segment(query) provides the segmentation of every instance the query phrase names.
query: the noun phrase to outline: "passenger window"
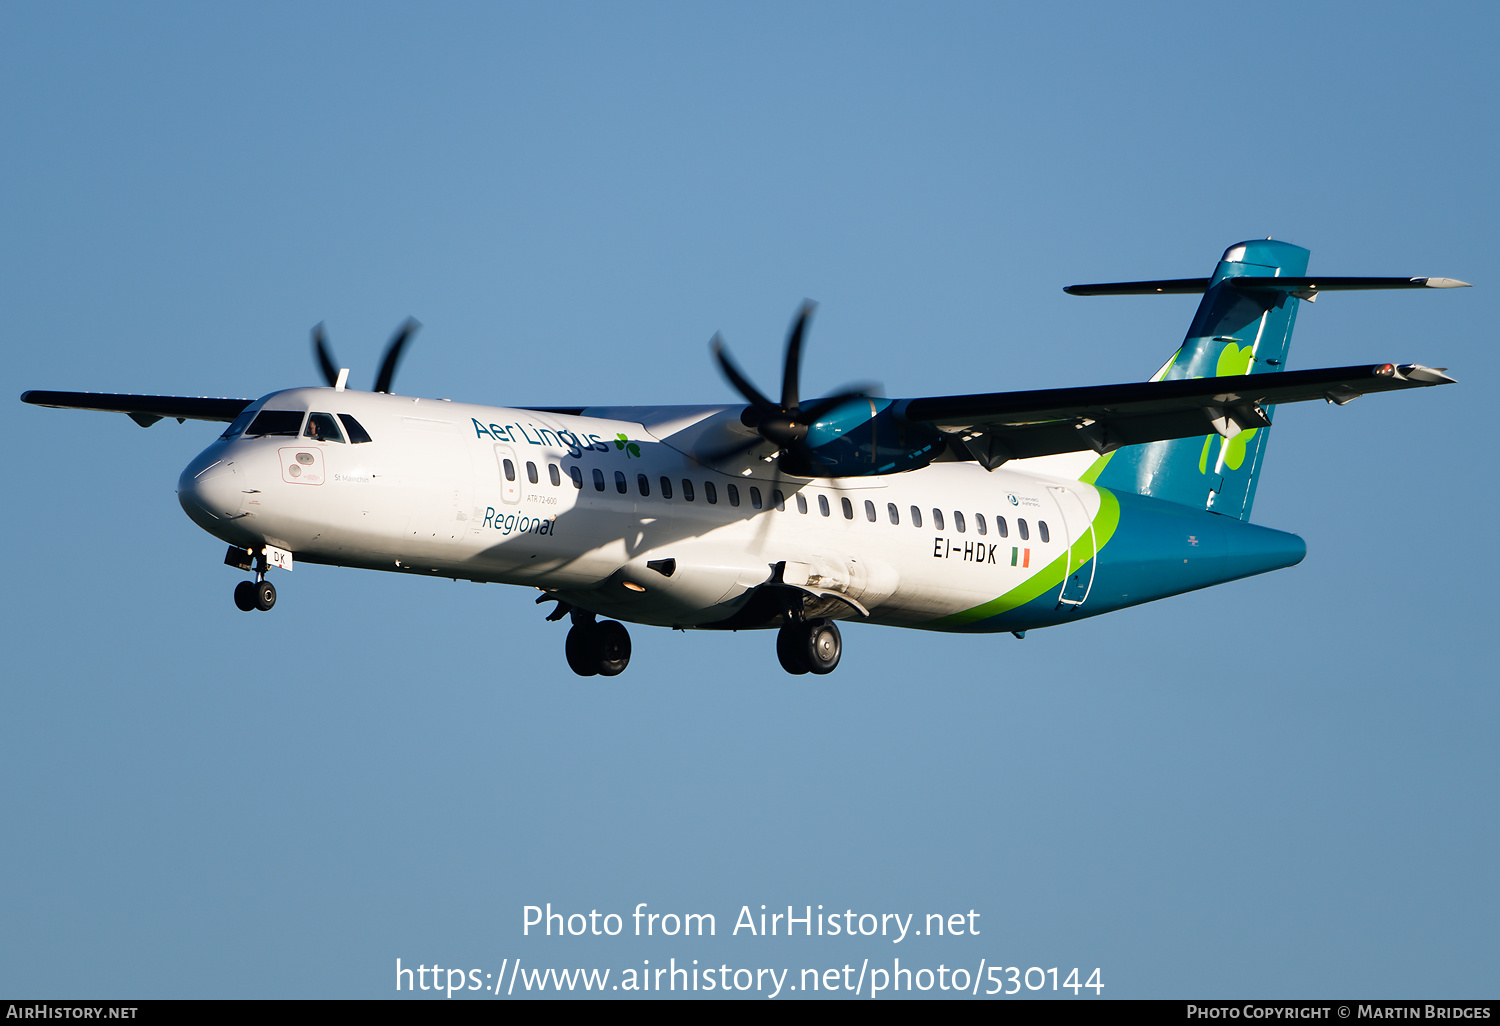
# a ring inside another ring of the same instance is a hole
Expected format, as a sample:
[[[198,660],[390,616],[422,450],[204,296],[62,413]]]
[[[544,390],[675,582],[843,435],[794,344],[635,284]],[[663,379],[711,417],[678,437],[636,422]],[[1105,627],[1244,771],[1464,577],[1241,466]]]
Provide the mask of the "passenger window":
[[[739,490],[735,484],[731,483],[726,486],[727,495],[731,506],[739,507],[740,501]]]
[[[673,495],[672,484],[669,477],[663,476],[660,479],[660,484],[661,494],[664,499],[671,499]]]
[[[1040,539],[1044,543],[1050,543],[1049,530],[1047,524],[1043,521],[1039,521],[1037,526]]]
[[[987,534],[987,527],[985,517],[981,514],[975,514],[975,518],[977,533],[982,536]]]
[[[583,485],[583,479],[581,469],[576,466],[569,467],[569,474],[575,489],[582,489]]]
[[[749,490],[751,503],[752,507],[756,509],[763,509],[763,503],[762,495],[758,487],[751,486]]]
[[[820,494],[817,496],[820,514],[824,517],[830,517],[830,506],[826,495]]]
[[[234,437],[242,432],[255,415],[254,413],[246,411],[237,415],[220,437],[226,439]]]
[[[614,474],[616,490],[620,494],[626,494],[628,489],[627,479],[624,473],[617,470]]]
[[[314,412],[310,414],[303,433],[305,437],[319,441],[343,443],[344,439],[333,416],[327,413]]]
[[[592,472],[593,481],[596,491],[605,491],[605,478],[601,469],[595,468]]]
[[[705,481],[704,486],[704,493],[706,501],[711,504],[717,504],[717,495],[716,486],[710,481]]]
[[[300,411],[278,411],[262,410],[255,418],[246,433],[247,437],[276,436],[284,436],[297,437],[305,414]]]
[[[934,508],[932,512],[934,528],[940,531],[945,529],[944,519],[941,510]]]
[[[1024,518],[1018,518],[1017,523],[1020,540],[1029,540],[1029,531],[1027,523]]]
[[[900,521],[898,507],[893,503],[888,503],[887,507],[888,519],[892,525],[899,525]]]
[[[799,492],[795,497],[798,511],[801,514],[808,514],[808,504],[805,496]]]
[[[1008,538],[1008,525],[1005,516],[996,516],[995,521],[997,534],[1002,538]]]
[[[694,490],[693,485],[690,479],[682,479],[682,492],[684,500],[690,502],[694,501]]]
[[[841,497],[841,506],[845,519],[852,520],[854,515],[853,509],[851,501],[848,497]]]
[[[515,466],[512,460],[508,458],[504,458],[502,462],[505,479],[508,481],[516,481],[516,473]]]
[[[868,521],[874,523],[877,519],[877,513],[873,502],[869,500],[865,500],[864,505],[866,516]]]
[[[560,471],[557,465],[548,464],[548,474],[551,485],[555,487],[560,485]]]
[[[641,496],[646,497],[650,496],[650,491],[649,478],[643,473],[637,475],[638,490]]]
[[[786,507],[785,497],[782,491],[778,490],[773,490],[772,495],[773,504],[778,511],[785,511]]]
[[[961,512],[955,511],[953,515],[954,519],[955,530],[959,533],[966,533],[966,527],[965,520]]]
[[[346,414],[339,414],[338,416],[344,427],[350,443],[355,444],[370,442],[372,438],[354,417]]]
[[[916,506],[910,506],[910,512],[913,526],[920,529],[923,525],[920,508]]]
[[[527,476],[529,483],[534,484],[538,483],[539,479],[538,471],[536,466],[532,461],[527,461],[526,466]]]

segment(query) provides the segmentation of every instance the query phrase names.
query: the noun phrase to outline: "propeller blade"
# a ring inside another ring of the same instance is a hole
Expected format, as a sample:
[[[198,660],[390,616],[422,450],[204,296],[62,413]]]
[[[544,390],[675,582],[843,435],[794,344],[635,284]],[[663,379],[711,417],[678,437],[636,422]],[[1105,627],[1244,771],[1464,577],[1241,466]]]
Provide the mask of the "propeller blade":
[[[799,384],[801,351],[807,324],[817,305],[809,300],[805,300],[798,312],[788,337],[781,395],[781,410],[788,412],[796,410],[799,405]]]
[[[328,350],[323,322],[319,322],[312,330],[311,336],[316,359],[329,386],[333,386],[337,383],[338,370]]]
[[[716,334],[711,341],[711,350],[719,364],[721,371],[749,403],[764,412],[776,411],[777,407],[753,386],[739,370],[730,357],[720,335]]]
[[[422,325],[413,318],[408,318],[398,330],[388,345],[372,391],[379,393],[389,393],[394,375],[404,347],[412,336]]]

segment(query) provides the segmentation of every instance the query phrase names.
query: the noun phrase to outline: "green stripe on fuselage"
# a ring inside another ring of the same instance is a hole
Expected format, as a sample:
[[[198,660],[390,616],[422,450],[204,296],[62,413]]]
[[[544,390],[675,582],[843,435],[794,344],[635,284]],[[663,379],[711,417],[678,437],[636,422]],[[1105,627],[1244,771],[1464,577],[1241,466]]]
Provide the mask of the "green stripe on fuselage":
[[[1006,612],[1024,605],[1051,590],[1060,590],[1065,578],[1095,556],[1090,544],[1101,551],[1113,535],[1119,523],[1120,513],[1119,501],[1109,489],[1097,488],[1101,504],[1093,522],[1093,538],[1083,535],[1069,549],[1016,588],[994,599],[964,611],[940,618],[927,624],[928,628],[962,627]]]

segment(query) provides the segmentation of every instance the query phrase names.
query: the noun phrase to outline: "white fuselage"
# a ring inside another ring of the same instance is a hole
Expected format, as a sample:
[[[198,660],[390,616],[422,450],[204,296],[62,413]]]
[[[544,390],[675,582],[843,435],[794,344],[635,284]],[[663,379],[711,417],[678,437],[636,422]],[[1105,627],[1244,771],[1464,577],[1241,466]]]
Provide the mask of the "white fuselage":
[[[713,626],[732,617],[772,577],[828,598],[832,616],[868,616],[872,622],[921,627],[1012,592],[1086,533],[1101,503],[1097,489],[1074,480],[950,461],[882,478],[806,479],[780,476],[765,444],[728,463],[707,466],[692,454],[744,436],[736,407],[589,409],[582,415],[555,414],[324,388],[276,392],[249,408],[352,415],[372,437],[370,442],[319,440],[303,435],[222,438],[185,469],[178,490],[185,509],[204,529],[237,546],[273,545],[303,561],[533,586],[594,612],[640,623],[682,627]]]

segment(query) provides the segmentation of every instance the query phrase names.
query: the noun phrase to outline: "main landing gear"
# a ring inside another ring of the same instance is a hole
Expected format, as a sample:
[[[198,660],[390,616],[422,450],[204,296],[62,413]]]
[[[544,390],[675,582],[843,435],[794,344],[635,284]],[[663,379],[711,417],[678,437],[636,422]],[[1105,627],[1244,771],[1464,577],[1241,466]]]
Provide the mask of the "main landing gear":
[[[609,620],[596,622],[593,614],[574,608],[572,612],[573,625],[568,632],[565,645],[566,658],[571,669],[581,676],[614,676],[622,672],[628,665],[631,653],[631,641],[626,628],[617,621]]]
[[[821,675],[831,673],[838,665],[841,655],[841,634],[833,621],[819,620],[808,622],[793,619],[779,629],[776,644],[778,658],[783,668],[789,673],[796,675],[811,673]]]
[[[233,592],[235,605],[241,610],[247,612],[255,610],[268,611],[274,607],[277,597],[275,586],[264,578],[269,565],[266,555],[262,552],[253,555],[235,547],[230,547],[225,563],[244,570],[254,569],[256,576],[255,581],[242,581],[237,584]]]

